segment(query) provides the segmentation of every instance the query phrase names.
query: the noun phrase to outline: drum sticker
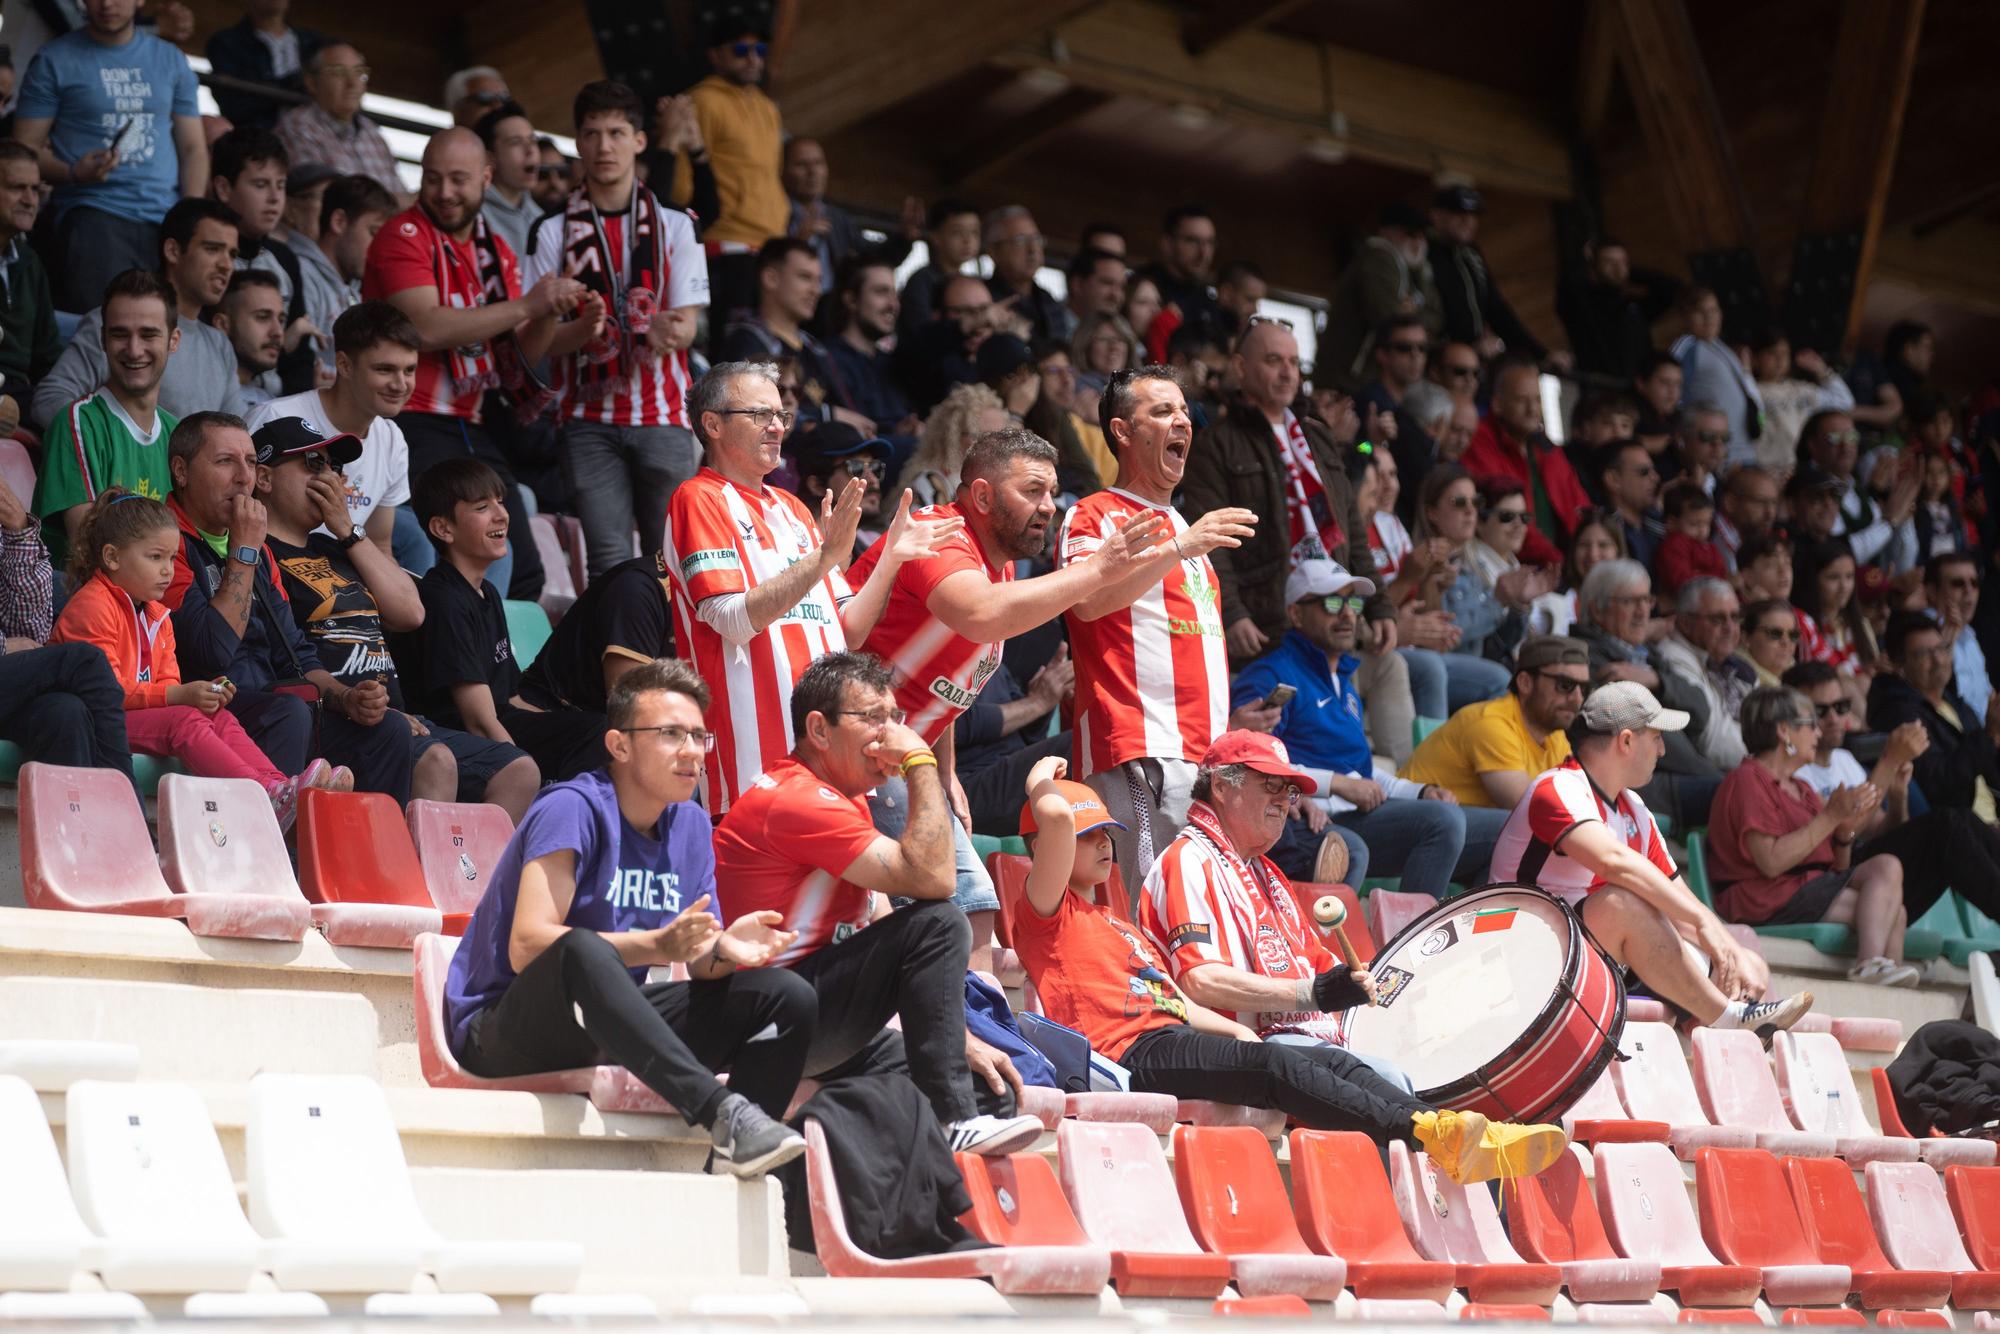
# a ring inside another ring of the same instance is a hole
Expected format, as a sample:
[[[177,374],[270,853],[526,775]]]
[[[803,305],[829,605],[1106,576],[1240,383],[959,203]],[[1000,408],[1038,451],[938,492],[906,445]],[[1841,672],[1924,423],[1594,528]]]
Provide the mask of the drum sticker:
[[[1453,921],[1446,921],[1424,937],[1419,946],[1419,952],[1426,957],[1434,957],[1457,943],[1459,938],[1457,926]]]
[[[1509,930],[1513,926],[1517,910],[1509,908],[1480,911],[1476,913],[1472,931],[1477,934]]]
[[[1382,965],[1373,969],[1377,985],[1377,1006],[1385,1010],[1392,1005],[1413,980],[1414,975],[1411,971],[1389,965]]]

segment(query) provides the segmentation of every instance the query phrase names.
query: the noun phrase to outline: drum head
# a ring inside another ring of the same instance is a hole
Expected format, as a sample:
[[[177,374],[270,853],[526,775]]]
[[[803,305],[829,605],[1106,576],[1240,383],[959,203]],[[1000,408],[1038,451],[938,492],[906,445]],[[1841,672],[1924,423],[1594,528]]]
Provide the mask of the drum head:
[[[1460,896],[1410,925],[1372,965],[1385,1002],[1347,1011],[1348,1046],[1356,1051],[1395,1062],[1419,1090],[1440,1089],[1481,1069],[1522,1037],[1542,1015],[1569,967],[1575,927],[1559,905],[1545,894],[1516,890],[1491,890]]]

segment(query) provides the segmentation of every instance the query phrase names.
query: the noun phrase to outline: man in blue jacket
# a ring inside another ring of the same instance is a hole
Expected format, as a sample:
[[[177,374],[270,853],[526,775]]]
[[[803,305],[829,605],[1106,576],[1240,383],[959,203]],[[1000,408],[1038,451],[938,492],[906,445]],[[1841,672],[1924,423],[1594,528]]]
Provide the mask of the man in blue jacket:
[[[1280,686],[1292,689],[1272,733],[1285,743],[1293,762],[1316,779],[1321,795],[1304,803],[1305,820],[1315,834],[1329,822],[1340,831],[1349,848],[1348,883],[1358,884],[1369,873],[1402,876],[1405,891],[1443,895],[1449,883],[1480,884],[1507,811],[1464,809],[1447,789],[1397,778],[1391,765],[1373,759],[1365,726],[1365,705],[1354,686],[1356,626],[1363,606],[1376,589],[1373,583],[1326,559],[1300,562],[1286,580],[1288,632],[1277,646],[1239,672],[1232,688],[1231,708],[1269,699]]]

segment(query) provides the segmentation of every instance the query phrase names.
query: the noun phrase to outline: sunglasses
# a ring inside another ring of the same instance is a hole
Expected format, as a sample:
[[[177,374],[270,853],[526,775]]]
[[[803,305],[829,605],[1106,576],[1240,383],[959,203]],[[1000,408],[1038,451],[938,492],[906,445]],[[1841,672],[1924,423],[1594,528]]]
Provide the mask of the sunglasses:
[[[1302,603],[1316,602],[1327,615],[1336,616],[1341,614],[1358,615],[1365,605],[1365,599],[1359,596],[1347,595],[1329,595],[1316,599],[1303,599]]]
[[[539,167],[536,174],[538,179],[546,180],[556,178],[567,178],[569,169],[564,165],[545,165]]]
[[[870,476],[880,480],[886,476],[886,465],[884,461],[876,458],[850,458],[838,461],[837,466],[842,467],[850,477]]]
[[[738,58],[745,58],[753,55],[760,59],[767,56],[769,48],[768,44],[762,41],[738,41],[731,44],[730,49],[731,54]]]
[[[1446,498],[1443,503],[1451,508],[1460,510],[1471,509],[1476,506],[1476,502],[1472,497],[1461,495]]]
[[[1382,344],[1389,352],[1400,354],[1425,354],[1428,350],[1428,343],[1420,341],[1393,341]]]
[[[1544,671],[1535,673],[1538,678],[1549,683],[1558,695],[1580,694],[1586,689],[1587,681]]]
[[[1446,363],[1442,368],[1444,373],[1455,378],[1476,378],[1479,373],[1479,368],[1476,364],[1468,366]]]
[[[1831,714],[1837,714],[1843,717],[1849,716],[1852,711],[1852,702],[1846,699],[1842,699],[1830,704],[1815,704],[1814,711],[1816,719],[1824,720]]]
[[[1800,638],[1800,631],[1795,627],[1784,628],[1778,627],[1759,627],[1758,633],[1771,640],[1782,640],[1796,643]]]
[[[340,465],[332,461],[328,455],[320,451],[315,451],[306,454],[295,456],[308,473],[315,475],[325,472],[331,472],[337,475],[343,475],[343,470]]]
[[[1482,522],[1488,520],[1505,525],[1526,524],[1528,515],[1525,510],[1482,510],[1481,515]]]
[[[1296,806],[1301,799],[1302,789],[1289,781],[1273,775],[1263,776],[1261,786],[1265,794],[1272,796],[1285,795],[1290,804]]]

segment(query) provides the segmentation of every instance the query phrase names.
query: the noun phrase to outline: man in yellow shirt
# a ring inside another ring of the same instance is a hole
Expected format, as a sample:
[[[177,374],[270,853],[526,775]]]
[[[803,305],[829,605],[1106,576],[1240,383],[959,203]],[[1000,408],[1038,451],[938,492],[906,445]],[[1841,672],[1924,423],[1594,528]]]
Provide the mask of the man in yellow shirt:
[[[1576,716],[1589,682],[1588,650],[1580,641],[1569,637],[1543,636],[1527,640],[1519,650],[1510,691],[1500,697],[1464,707],[1420,744],[1400,772],[1400,777],[1450,790],[1462,805],[1512,810],[1536,775],[1562,764],[1571,754],[1565,729]]]
[[[721,214],[706,223],[701,236],[709,252],[711,343],[719,342],[720,334],[736,311],[757,306],[756,253],[765,242],[786,233],[790,206],[782,184],[782,120],[778,105],[761,90],[769,49],[769,34],[733,14],[725,14],[711,31],[708,56],[714,72],[689,90],[715,179]],[[684,154],[676,159],[670,202],[686,208],[693,195],[692,166]]]

